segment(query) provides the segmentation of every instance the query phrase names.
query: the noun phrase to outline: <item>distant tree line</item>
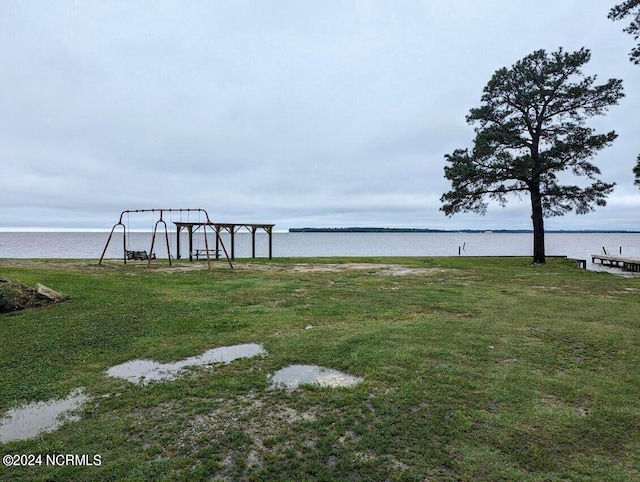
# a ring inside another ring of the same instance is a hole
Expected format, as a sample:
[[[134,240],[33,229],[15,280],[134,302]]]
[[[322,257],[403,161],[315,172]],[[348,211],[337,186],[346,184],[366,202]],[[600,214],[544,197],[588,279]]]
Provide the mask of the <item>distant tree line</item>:
[[[492,229],[489,231],[485,229],[471,229],[447,230],[424,228],[395,228],[373,227],[305,227],[303,228],[289,228],[289,233],[476,233],[486,233],[486,232],[503,234],[532,233],[531,229]],[[640,231],[616,230],[551,230],[550,233],[623,233],[627,234],[632,233],[637,233]]]
[[[308,232],[312,233],[325,232],[336,232],[359,233],[410,233],[414,232],[419,233],[428,233],[447,232],[442,230],[423,228],[396,228],[374,227],[344,227],[320,228],[306,227],[304,228],[290,228],[288,232]]]

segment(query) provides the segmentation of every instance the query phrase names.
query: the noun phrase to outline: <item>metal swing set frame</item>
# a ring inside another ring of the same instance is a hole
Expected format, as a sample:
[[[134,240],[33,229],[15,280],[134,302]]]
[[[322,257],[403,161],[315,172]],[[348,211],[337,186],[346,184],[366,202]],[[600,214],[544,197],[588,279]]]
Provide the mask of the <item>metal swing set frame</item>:
[[[199,215],[204,214],[205,222],[201,223],[204,229],[204,239],[206,256],[208,269],[211,269],[211,260],[209,254],[211,250],[209,248],[206,228],[210,227],[216,235],[216,245],[221,246],[223,250],[230,267],[233,268],[232,262],[221,238],[218,230],[214,229],[214,225],[210,220],[206,210],[199,208],[165,208],[161,209],[147,209],[125,210],[121,212],[119,220],[112,228],[106,243],[98,264],[101,265],[110,242],[117,227],[122,225],[123,231],[123,260],[125,265],[128,260],[147,260],[147,267],[150,267],[152,259],[155,259],[154,249],[157,231],[160,224],[164,225],[164,233],[167,251],[168,266],[172,266],[168,229],[164,217],[165,212],[173,213],[174,212],[185,213],[197,212]],[[143,251],[132,251],[127,249],[127,227],[124,221],[124,216],[129,217],[130,213],[159,213],[159,216],[154,225],[152,235],[151,246],[149,252]]]

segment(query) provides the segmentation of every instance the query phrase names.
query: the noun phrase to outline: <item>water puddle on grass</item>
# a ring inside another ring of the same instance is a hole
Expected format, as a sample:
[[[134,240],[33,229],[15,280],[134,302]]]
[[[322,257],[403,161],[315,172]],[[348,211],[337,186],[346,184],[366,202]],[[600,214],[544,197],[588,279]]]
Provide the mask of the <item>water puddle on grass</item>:
[[[83,389],[79,388],[72,391],[67,398],[60,400],[51,400],[43,402],[36,402],[10,409],[0,421],[0,442],[5,443],[13,441],[29,439],[45,432],[51,432],[67,421],[78,421],[80,417],[71,413],[79,409],[88,398],[84,393]]]
[[[211,349],[201,355],[188,358],[178,362],[163,364],[148,360],[135,360],[112,367],[107,371],[108,376],[123,378],[134,383],[143,384],[152,381],[172,380],[179,376],[179,372],[186,367],[210,365],[216,363],[228,363],[241,358],[250,358],[267,353],[260,344],[251,343]]]
[[[305,384],[316,385],[323,387],[346,387],[355,385],[361,382],[362,378],[346,374],[342,372],[313,365],[291,365],[278,371],[271,376],[271,387],[293,389]]]

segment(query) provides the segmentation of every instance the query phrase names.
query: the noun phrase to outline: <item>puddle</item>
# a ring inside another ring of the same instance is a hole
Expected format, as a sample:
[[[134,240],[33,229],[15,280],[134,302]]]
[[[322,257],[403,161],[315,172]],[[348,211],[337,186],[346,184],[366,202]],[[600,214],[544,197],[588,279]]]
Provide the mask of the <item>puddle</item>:
[[[107,371],[108,376],[123,378],[132,382],[142,384],[152,381],[172,380],[176,378],[181,370],[190,366],[203,366],[218,363],[228,363],[238,359],[255,357],[267,353],[262,346],[254,343],[210,349],[201,355],[188,358],[184,360],[172,363],[163,364],[149,360],[135,360],[112,367]]]
[[[36,402],[10,409],[0,421],[0,442],[5,443],[13,441],[29,439],[45,432],[51,432],[67,421],[78,421],[80,417],[70,413],[79,409],[88,398],[82,388],[73,390],[67,398],[60,400],[51,400],[44,402]]]
[[[306,384],[318,385],[324,387],[346,387],[355,385],[362,381],[362,378],[346,374],[339,371],[311,365],[291,365],[278,371],[271,376],[271,388],[285,388],[292,389],[297,388],[301,385]]]

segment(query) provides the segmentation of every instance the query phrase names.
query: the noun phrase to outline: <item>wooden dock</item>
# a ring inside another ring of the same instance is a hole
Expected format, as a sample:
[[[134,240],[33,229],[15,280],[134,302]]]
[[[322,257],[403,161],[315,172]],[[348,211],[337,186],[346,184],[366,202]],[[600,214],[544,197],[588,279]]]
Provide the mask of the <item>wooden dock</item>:
[[[631,258],[618,256],[602,255],[592,254],[591,257],[594,264],[596,260],[600,262],[600,264],[620,268],[627,271],[640,272],[640,259],[636,258]]]

